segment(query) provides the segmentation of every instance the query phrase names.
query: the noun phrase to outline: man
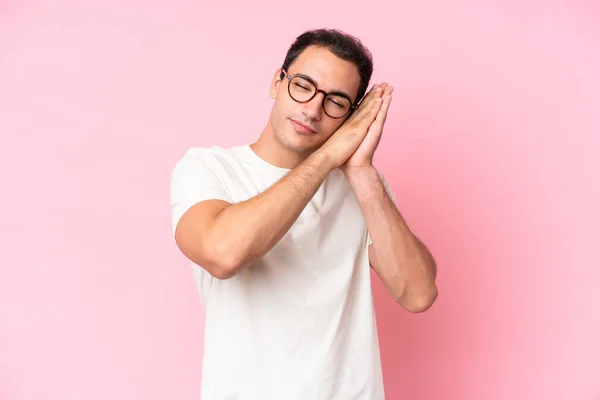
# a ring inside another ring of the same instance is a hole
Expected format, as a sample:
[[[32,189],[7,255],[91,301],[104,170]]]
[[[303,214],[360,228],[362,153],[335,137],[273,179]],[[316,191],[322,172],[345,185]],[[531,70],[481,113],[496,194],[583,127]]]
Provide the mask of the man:
[[[291,46],[282,67],[275,72],[269,91],[274,103],[269,120],[256,143],[224,149],[219,147],[190,149],[176,165],[171,180],[174,239],[184,255],[191,260],[206,315],[202,391],[202,400],[255,400],[384,399],[379,349],[371,291],[370,266],[375,270],[394,299],[410,312],[425,312],[437,298],[436,267],[431,254],[403,221],[383,176],[373,166],[373,156],[381,136],[393,89],[388,84],[375,85],[363,99],[373,70],[371,55],[355,37],[333,30],[319,30],[303,33]]]

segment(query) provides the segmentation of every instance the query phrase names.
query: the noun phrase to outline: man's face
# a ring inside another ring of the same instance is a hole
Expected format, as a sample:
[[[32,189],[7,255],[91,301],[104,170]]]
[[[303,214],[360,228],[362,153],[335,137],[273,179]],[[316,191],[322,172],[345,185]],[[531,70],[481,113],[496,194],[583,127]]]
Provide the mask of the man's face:
[[[317,93],[313,99],[304,103],[300,103],[291,98],[288,92],[289,79],[284,76],[282,80],[277,71],[271,86],[271,97],[276,100],[271,114],[270,122],[277,140],[286,148],[302,155],[308,155],[320,147],[344,122],[348,117],[337,119],[328,116],[322,108],[324,93]],[[360,85],[360,76],[356,65],[348,61],[342,60],[326,49],[309,45],[289,67],[286,72],[290,75],[301,74],[311,78],[316,84],[318,88],[328,93],[334,91],[346,93],[354,104],[357,100],[356,96]]]

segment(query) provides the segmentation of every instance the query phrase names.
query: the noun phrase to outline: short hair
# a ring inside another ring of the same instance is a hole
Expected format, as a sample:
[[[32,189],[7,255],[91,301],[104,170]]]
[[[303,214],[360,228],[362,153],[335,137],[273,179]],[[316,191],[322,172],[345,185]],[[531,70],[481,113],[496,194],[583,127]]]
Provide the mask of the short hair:
[[[315,46],[326,48],[338,57],[344,60],[352,62],[357,66],[361,80],[356,99],[355,104],[359,102],[366,92],[373,70],[373,64],[372,55],[368,49],[363,45],[359,39],[347,33],[334,29],[317,29],[307,31],[298,36],[288,50],[284,61],[282,67],[286,71],[296,58],[309,46]],[[281,79],[284,76],[282,72]]]

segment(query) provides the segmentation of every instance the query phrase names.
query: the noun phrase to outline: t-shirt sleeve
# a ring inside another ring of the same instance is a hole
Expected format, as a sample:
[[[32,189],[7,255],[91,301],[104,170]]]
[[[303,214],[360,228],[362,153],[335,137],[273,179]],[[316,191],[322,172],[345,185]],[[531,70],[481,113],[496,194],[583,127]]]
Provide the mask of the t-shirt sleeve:
[[[230,196],[227,191],[222,182],[222,176],[219,176],[218,162],[209,159],[199,154],[193,154],[189,152],[174,166],[171,176],[171,189],[172,233],[174,234],[178,223],[182,216],[194,205],[202,201],[214,199],[223,200],[232,203]]]
[[[385,177],[381,172],[378,172],[381,181],[386,191],[396,206],[397,206],[396,199],[396,198]],[[367,230],[367,241],[368,245],[372,245],[372,240],[369,232]]]

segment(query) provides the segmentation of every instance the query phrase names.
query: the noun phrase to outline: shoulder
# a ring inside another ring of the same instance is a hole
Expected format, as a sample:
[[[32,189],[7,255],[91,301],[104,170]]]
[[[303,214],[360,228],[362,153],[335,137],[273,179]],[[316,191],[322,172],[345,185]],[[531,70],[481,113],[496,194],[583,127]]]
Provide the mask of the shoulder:
[[[189,163],[200,162],[206,162],[208,163],[218,161],[220,157],[227,153],[229,149],[224,148],[216,146],[211,147],[196,147],[188,148],[179,159],[176,163],[176,165]]]
[[[180,158],[176,162],[174,168],[174,172],[191,171],[197,170],[199,168],[213,170],[221,168],[229,162],[235,155],[237,151],[237,147],[233,147],[225,148],[217,146],[211,147],[196,147],[188,148]]]

